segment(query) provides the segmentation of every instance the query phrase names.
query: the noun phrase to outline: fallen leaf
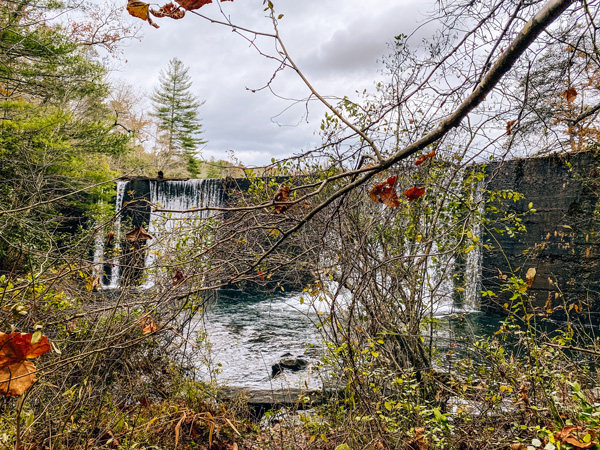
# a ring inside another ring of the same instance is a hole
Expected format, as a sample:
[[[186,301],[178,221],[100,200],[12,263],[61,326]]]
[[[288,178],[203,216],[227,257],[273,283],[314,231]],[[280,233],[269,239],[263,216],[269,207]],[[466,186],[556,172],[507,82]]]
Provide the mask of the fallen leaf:
[[[425,188],[415,186],[410,188],[403,193],[408,199],[411,202],[418,198],[423,197],[425,194]]]
[[[577,96],[577,92],[575,88],[570,88],[561,93],[562,97],[566,99],[568,103],[572,103],[575,99]]]
[[[175,446],[174,446],[176,449],[179,441],[180,431],[182,422],[185,420],[186,416],[186,412],[184,411],[182,416],[175,428]]]
[[[415,162],[415,165],[418,166],[420,165],[427,160],[427,159],[432,158],[436,155],[436,151],[434,150],[433,149],[430,153],[424,154],[419,157]]]
[[[565,427],[554,435],[555,439],[560,442],[566,444],[570,444],[573,448],[577,450],[581,449],[584,450],[592,447],[597,444],[593,439],[593,434],[585,430],[580,427],[570,425]],[[589,442],[582,442],[582,440],[587,441]]]
[[[512,126],[516,123],[516,120],[510,120],[512,121],[507,121],[506,126],[506,133],[509,137],[511,134],[511,130]]]
[[[280,187],[273,198],[273,202],[289,202],[290,187],[285,185]],[[274,213],[277,214],[281,214],[289,209],[290,205],[276,205]]]
[[[153,238],[143,227],[139,226],[137,226],[132,230],[127,233],[126,234],[126,239],[129,241],[134,242],[142,240],[149,240]]]
[[[396,176],[392,176],[381,182],[377,184],[369,191],[369,195],[372,201],[378,203],[382,203],[391,208],[396,207],[400,205],[400,201],[394,188],[397,178]]]
[[[166,4],[159,8],[159,10],[149,9],[149,12],[156,17],[162,18],[163,17],[168,17],[177,20],[182,19],[185,15],[185,10],[177,6],[177,7],[171,2]]]

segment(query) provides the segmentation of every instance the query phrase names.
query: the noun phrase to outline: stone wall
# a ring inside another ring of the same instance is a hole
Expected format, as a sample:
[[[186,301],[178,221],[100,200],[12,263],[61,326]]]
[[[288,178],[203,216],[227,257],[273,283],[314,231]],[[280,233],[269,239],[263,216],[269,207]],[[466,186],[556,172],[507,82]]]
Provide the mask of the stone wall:
[[[600,311],[600,216],[596,215],[600,182],[598,167],[600,158],[591,152],[513,160],[490,164],[486,169],[488,176],[488,190],[511,190],[524,194],[525,198],[506,206],[511,212],[526,213],[531,202],[536,213],[523,215],[523,223],[527,230],[510,237],[508,232],[498,232],[505,227],[500,223],[493,223],[495,215],[488,211],[485,216],[492,222],[484,233],[484,243],[494,247],[492,251],[482,250],[482,279],[483,289],[497,292],[504,275],[510,276],[511,271],[524,279],[528,268],[535,268],[537,272],[529,293],[536,305],[544,306],[549,299],[553,307],[561,305],[563,301],[585,307],[589,306],[593,311]],[[506,295],[501,295],[498,303],[484,297],[482,302],[484,306],[493,306],[506,301]]]

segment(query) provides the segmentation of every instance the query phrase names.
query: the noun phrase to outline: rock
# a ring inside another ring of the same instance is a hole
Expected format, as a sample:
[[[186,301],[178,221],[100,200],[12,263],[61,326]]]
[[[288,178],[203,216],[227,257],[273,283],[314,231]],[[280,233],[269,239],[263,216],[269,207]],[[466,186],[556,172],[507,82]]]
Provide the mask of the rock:
[[[308,362],[302,359],[298,358],[282,358],[280,361],[272,366],[272,372],[271,377],[273,378],[280,374],[285,368],[293,372],[305,369],[309,364]]]

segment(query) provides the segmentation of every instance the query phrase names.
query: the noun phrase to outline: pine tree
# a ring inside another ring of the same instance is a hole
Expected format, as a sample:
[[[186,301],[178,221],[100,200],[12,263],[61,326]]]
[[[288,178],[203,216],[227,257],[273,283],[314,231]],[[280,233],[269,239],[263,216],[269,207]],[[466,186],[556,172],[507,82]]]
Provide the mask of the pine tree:
[[[165,71],[161,71],[159,78],[160,86],[155,89],[151,97],[153,108],[152,116],[157,118],[161,141],[166,148],[169,155],[184,158],[188,171],[192,176],[196,176],[200,169],[196,154],[198,146],[207,142],[200,138],[202,127],[198,114],[198,108],[204,103],[199,101],[197,97],[190,92],[192,83],[191,78],[188,74],[188,70],[180,60],[173,58]]]

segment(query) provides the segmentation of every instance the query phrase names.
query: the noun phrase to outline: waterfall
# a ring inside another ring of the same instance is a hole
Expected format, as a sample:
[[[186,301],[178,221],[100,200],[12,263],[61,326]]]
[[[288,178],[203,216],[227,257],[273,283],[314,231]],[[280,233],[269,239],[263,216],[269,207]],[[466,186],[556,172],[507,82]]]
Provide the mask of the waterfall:
[[[144,266],[148,269],[152,268],[156,272],[161,271],[160,267],[166,254],[175,249],[182,232],[191,232],[214,214],[210,211],[182,212],[154,211],[160,209],[178,211],[221,206],[224,196],[221,179],[165,180],[150,180],[118,181],[116,185],[115,217],[111,227],[112,240],[101,234],[96,238],[93,258],[95,270],[95,276],[100,278],[100,284],[103,289],[115,289],[121,286],[120,280],[131,263],[123,252],[125,235],[122,226],[132,227],[143,226],[153,237],[143,249],[146,253]],[[155,273],[149,273],[142,287],[151,287],[157,278]]]
[[[201,226],[202,222],[214,215],[214,211],[192,211],[196,209],[221,206],[224,194],[221,179],[194,179],[190,180],[150,181],[150,200],[155,209],[163,209],[171,211],[152,211],[148,231],[153,237],[148,246],[148,253],[146,257],[145,266],[152,270],[143,286],[147,288],[153,286],[161,274],[165,275],[167,263],[167,252],[180,246],[179,239],[186,233],[194,233]]]

